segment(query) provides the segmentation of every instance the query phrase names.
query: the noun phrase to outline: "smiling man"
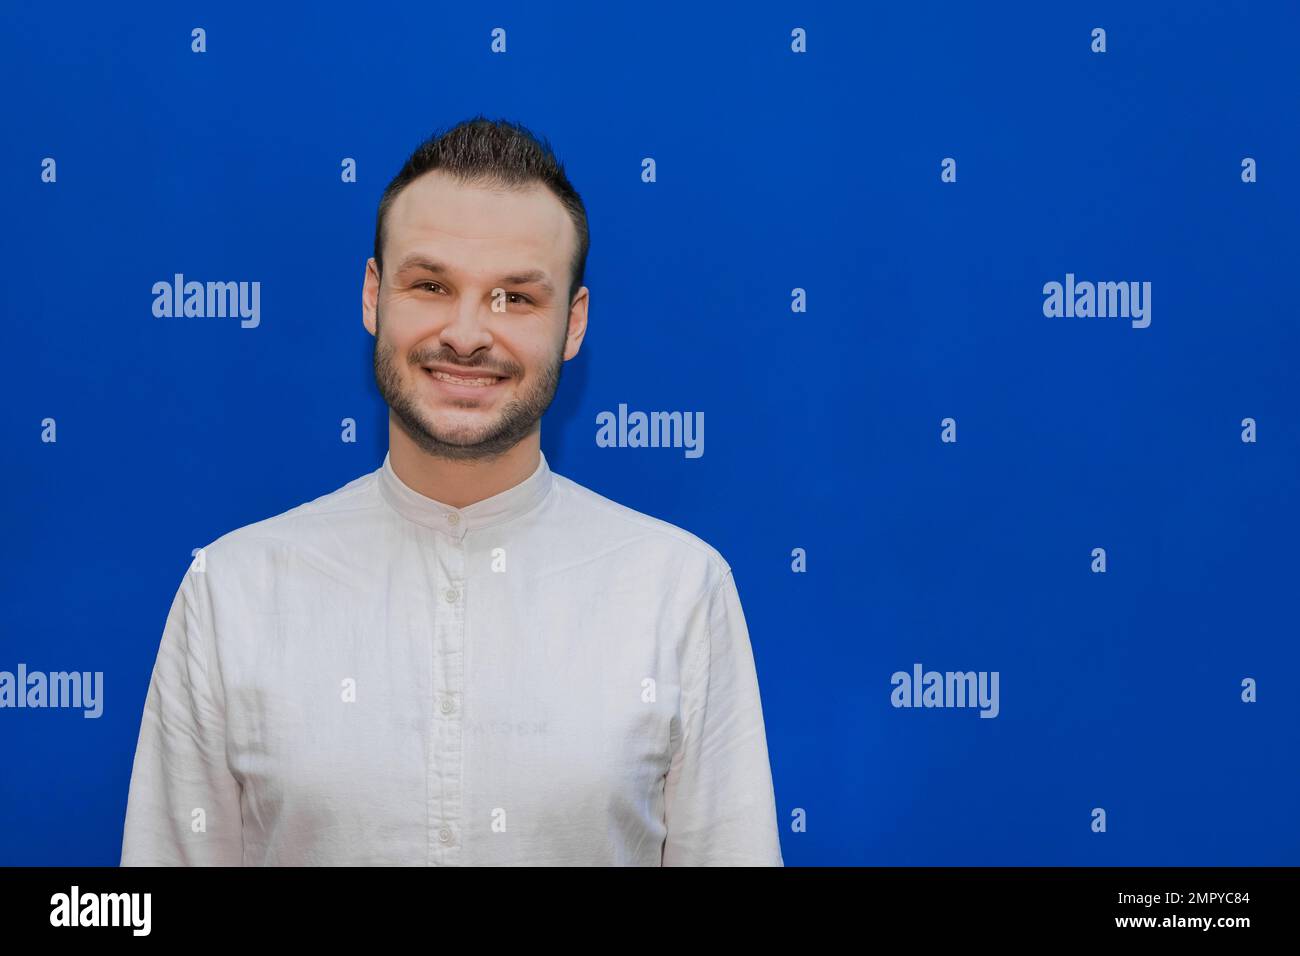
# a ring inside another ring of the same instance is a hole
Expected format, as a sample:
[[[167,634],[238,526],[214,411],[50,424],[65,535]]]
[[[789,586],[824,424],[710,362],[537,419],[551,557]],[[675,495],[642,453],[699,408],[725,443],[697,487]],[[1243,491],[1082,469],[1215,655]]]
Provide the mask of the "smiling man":
[[[520,126],[478,117],[423,144],[383,193],[362,298],[364,325],[375,336],[374,375],[389,409],[389,451],[380,468],[292,510],[230,532],[206,547],[181,582],[165,625],[141,724],[128,799],[122,865],[782,865],[764,724],[750,640],[731,569],[718,551],[688,531],[616,503],[552,471],[540,447],[540,419],[557,392],[562,364],[577,355],[587,328],[589,290],[582,284],[588,241],[585,208],[550,149]]]

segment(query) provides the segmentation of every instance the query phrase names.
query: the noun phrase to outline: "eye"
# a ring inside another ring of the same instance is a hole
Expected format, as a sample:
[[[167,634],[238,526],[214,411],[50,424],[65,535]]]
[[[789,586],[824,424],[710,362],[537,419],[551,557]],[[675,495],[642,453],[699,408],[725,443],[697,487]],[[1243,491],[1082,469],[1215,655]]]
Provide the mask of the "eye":
[[[423,289],[427,287],[435,287],[441,289],[440,284],[430,281],[425,281],[423,282],[417,283],[416,288]]]
[[[507,297],[514,297],[520,300],[524,303],[531,303],[531,299],[524,295],[519,293],[507,293]]]

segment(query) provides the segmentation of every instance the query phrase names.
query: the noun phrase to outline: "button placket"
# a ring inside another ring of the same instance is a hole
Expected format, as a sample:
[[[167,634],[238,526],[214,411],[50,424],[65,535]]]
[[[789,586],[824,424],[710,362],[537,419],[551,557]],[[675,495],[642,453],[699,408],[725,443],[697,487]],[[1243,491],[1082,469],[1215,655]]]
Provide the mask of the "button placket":
[[[460,865],[463,788],[463,726],[457,701],[464,693],[465,667],[465,525],[458,514],[448,513],[446,532],[432,536],[438,559],[434,564],[445,575],[440,585],[434,623],[434,699],[430,715],[432,750],[429,767],[430,818],[429,849],[430,862],[436,865]]]

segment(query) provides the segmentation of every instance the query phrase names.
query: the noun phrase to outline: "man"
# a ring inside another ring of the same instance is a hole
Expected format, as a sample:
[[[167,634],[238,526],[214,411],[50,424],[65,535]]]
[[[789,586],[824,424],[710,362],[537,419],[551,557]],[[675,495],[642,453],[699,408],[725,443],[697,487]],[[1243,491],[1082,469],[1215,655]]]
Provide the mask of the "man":
[[[389,452],[381,467],[312,502],[228,533],[202,550],[178,589],[163,633],[137,744],[124,831],[122,865],[782,865],[765,732],[750,642],[732,571],[716,549],[684,530],[611,501],[552,471],[540,449],[540,418],[555,396],[562,363],[577,355],[586,330],[589,292],[582,282],[588,243],[585,208],[550,149],[521,127],[479,117],[421,145],[383,194],[362,296],[365,327],[375,336],[374,373],[389,410]]]

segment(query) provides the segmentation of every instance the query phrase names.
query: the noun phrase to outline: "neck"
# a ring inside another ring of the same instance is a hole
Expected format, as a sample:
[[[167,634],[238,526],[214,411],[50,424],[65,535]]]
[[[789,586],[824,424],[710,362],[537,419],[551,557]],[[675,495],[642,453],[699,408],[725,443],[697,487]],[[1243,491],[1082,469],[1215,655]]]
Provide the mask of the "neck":
[[[397,424],[390,419],[389,438],[389,459],[394,472],[407,486],[425,496],[453,508],[463,508],[512,488],[527,479],[537,468],[540,452],[540,428],[536,428],[505,453],[490,459],[472,460],[456,460],[432,456],[419,447]]]

